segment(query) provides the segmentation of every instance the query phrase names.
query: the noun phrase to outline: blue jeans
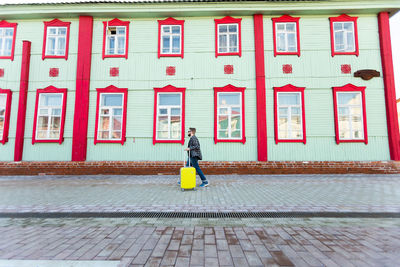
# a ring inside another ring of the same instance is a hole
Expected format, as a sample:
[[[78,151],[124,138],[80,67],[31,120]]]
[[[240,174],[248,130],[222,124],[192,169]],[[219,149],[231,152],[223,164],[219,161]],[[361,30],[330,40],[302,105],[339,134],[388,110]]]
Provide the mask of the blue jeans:
[[[198,159],[195,157],[190,157],[190,160],[191,166],[195,168],[197,173],[200,177],[203,182],[207,180],[205,176],[200,168],[198,163]],[[190,166],[189,165],[189,159],[186,163],[186,167]]]

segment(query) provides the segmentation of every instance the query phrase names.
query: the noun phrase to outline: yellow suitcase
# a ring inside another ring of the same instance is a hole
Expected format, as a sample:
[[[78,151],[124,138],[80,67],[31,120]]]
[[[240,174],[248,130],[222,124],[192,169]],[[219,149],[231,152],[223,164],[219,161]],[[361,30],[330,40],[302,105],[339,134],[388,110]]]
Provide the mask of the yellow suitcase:
[[[180,170],[181,179],[180,186],[181,184],[181,189],[182,191],[190,189],[194,189],[195,191],[196,185],[196,171],[194,167],[190,167],[190,159],[189,162],[189,167],[185,167],[186,165],[186,163],[184,161],[185,165]]]

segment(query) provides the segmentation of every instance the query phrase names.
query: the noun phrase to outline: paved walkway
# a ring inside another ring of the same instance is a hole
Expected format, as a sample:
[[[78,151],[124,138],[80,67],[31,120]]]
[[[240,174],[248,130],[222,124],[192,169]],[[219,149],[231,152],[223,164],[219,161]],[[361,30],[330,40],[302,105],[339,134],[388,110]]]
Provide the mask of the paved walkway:
[[[305,176],[299,175],[277,176],[233,176],[208,176],[212,186],[203,189],[181,192],[176,184],[177,176],[84,176],[70,177],[66,176],[0,177],[0,212],[49,211],[209,211],[350,211],[400,212],[400,175],[351,175],[347,176],[333,175],[323,175]]]
[[[23,218],[0,218],[0,266],[14,267],[27,266],[84,266],[90,259],[92,266],[280,266],[396,266],[400,261],[400,219],[365,218],[262,218],[224,219],[202,218],[193,219],[155,218]],[[362,176],[358,175],[344,176],[298,176],[210,176],[211,187],[195,191],[180,192],[175,176],[61,177],[0,177],[0,213],[8,212],[107,211],[141,211],[145,210],[164,211],[231,211],[244,210],[297,211],[400,212],[400,176]]]

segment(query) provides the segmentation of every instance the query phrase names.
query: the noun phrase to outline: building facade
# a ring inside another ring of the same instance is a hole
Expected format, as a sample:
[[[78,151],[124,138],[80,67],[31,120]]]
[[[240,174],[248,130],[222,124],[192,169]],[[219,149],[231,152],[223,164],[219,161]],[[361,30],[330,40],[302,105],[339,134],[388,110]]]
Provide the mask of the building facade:
[[[196,127],[204,157],[207,161],[383,161],[400,159],[400,144],[390,43],[389,16],[400,9],[399,1],[254,1],[231,2],[141,1],[129,0],[122,3],[80,1],[40,4],[39,0],[27,5],[22,1],[0,5],[0,161],[175,161],[183,159],[187,127]]]

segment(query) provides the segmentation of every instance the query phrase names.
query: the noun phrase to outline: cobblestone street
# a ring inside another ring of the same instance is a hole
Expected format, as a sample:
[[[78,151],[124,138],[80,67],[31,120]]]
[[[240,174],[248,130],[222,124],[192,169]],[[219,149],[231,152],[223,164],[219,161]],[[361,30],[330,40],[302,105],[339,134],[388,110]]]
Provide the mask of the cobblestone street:
[[[400,260],[400,220],[398,216],[381,218],[207,218],[38,218],[15,218],[4,216],[0,218],[0,266],[154,266],[396,266]],[[400,211],[400,176],[389,175],[275,176],[233,176],[209,176],[211,187],[194,191],[181,192],[176,184],[176,176],[124,176],[56,177],[52,176],[32,177],[0,177],[0,214],[17,213],[87,212],[188,211],[192,212],[213,211],[264,211],[331,212],[335,213],[364,212],[388,213],[398,215]]]

